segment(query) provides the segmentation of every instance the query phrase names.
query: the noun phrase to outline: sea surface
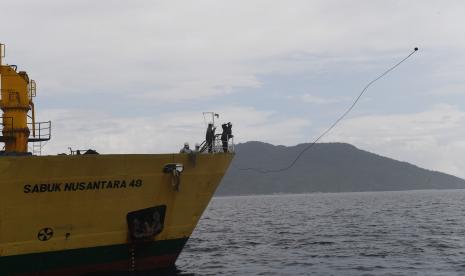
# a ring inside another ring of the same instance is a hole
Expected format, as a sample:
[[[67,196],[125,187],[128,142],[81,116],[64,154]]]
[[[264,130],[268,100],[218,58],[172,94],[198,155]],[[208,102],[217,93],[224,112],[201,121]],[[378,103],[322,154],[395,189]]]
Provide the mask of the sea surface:
[[[323,193],[291,195],[217,197],[212,200],[176,264],[176,271],[168,274],[181,275],[465,275],[465,190],[441,190],[435,191],[373,192],[351,193]]]

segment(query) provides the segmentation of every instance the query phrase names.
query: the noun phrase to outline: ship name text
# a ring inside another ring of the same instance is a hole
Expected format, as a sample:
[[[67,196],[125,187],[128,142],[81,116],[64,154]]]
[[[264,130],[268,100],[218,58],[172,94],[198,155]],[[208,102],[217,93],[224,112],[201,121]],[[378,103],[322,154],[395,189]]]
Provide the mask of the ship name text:
[[[138,188],[142,186],[144,182],[140,179],[122,180],[106,180],[73,182],[55,183],[32,184],[28,184],[24,185],[23,190],[24,193],[35,193],[58,192],[72,192],[77,191],[98,190],[119,189]]]

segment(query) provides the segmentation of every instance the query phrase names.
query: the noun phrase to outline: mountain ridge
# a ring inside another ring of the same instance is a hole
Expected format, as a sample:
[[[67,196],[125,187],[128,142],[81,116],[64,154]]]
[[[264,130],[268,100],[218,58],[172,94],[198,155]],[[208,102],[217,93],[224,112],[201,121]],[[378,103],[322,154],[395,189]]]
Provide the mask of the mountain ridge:
[[[273,173],[261,173],[251,170],[240,170],[244,168],[253,168],[269,170],[274,170],[287,167],[304,148],[310,144],[305,143],[290,147],[255,141],[252,141],[236,145],[236,155],[218,190],[216,195],[237,195],[287,193],[384,191],[414,190],[421,189],[460,189],[465,188],[465,180],[445,173],[422,168],[404,161],[400,161],[363,150],[346,143],[318,143],[302,155],[292,168],[281,172]]]

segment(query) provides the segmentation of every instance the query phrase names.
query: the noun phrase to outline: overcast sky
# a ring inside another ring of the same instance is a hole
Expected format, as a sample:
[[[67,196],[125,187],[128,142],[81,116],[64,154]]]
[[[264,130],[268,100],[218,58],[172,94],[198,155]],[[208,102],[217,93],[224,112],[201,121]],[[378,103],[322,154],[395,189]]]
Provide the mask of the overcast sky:
[[[3,2],[0,11],[0,42],[7,44],[6,63],[16,64],[38,82],[36,103],[39,121],[53,120],[53,140],[46,145],[45,152],[51,154],[66,152],[68,148],[93,148],[102,153],[142,153],[177,152],[186,140],[192,144],[203,141],[206,132],[202,111],[215,111],[220,114],[220,122],[232,121],[236,143],[257,140],[275,144],[292,145],[312,141],[342,113],[368,82],[410,53],[415,46],[421,49],[398,69],[372,86],[353,112],[332,132],[321,141],[328,142],[349,142],[362,149],[421,166],[465,177],[465,1],[329,1],[251,1],[162,1],[16,0]]]

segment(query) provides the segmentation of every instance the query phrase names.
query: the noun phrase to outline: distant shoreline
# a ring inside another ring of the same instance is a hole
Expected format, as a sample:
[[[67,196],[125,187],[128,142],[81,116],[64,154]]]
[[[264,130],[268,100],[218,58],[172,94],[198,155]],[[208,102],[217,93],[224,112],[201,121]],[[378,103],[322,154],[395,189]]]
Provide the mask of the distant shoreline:
[[[358,191],[336,192],[316,192],[294,193],[286,193],[264,194],[252,194],[230,195],[214,195],[213,198],[239,197],[258,196],[284,196],[301,195],[305,195],[328,194],[342,194],[349,193],[353,194],[358,193],[375,193],[394,192],[398,193],[403,192],[429,191],[455,191],[453,190],[461,191],[465,190],[465,188],[457,188],[455,189],[424,189],[402,190],[389,190],[367,191]]]

